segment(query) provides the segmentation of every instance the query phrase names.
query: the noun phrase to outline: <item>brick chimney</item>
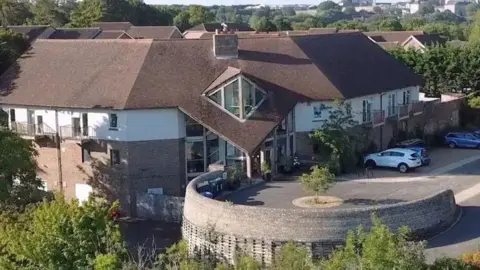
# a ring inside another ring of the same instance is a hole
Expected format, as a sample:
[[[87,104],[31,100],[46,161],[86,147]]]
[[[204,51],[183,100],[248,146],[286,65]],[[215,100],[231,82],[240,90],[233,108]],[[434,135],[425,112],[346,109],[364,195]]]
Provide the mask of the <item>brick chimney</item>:
[[[214,54],[217,59],[227,59],[238,58],[238,36],[232,31],[228,31],[224,25],[224,31],[216,30],[213,36],[213,50]]]

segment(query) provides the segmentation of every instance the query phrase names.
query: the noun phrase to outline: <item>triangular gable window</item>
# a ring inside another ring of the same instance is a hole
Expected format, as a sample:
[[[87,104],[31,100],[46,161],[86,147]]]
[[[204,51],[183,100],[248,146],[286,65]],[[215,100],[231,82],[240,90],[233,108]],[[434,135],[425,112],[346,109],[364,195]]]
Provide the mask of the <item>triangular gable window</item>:
[[[209,98],[219,106],[231,114],[240,119],[247,119],[263,101],[266,96],[265,92],[260,89],[254,84],[243,76],[239,76],[232,80],[231,80],[209,94],[207,94]]]

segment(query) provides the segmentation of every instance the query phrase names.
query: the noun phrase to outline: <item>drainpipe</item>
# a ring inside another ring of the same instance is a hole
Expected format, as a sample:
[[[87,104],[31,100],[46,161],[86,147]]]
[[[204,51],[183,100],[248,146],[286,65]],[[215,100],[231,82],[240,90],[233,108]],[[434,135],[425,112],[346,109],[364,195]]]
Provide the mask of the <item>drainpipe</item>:
[[[60,193],[63,194],[63,174],[61,152],[61,145],[59,131],[58,111],[59,110],[55,109],[55,124],[56,126],[55,139],[57,151],[58,174],[58,181],[60,189]]]
[[[383,150],[383,125],[381,125],[380,128],[380,150]],[[383,97],[385,94],[386,93],[381,93],[380,96],[380,111],[382,111],[383,107]],[[385,119],[384,120],[385,122]]]

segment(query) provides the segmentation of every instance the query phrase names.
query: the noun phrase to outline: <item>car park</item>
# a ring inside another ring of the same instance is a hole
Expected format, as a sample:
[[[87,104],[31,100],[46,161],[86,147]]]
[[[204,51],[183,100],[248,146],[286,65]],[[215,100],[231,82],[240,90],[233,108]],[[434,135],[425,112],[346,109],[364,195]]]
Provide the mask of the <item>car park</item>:
[[[417,152],[422,162],[422,165],[429,165],[431,161],[431,157],[427,154],[426,146],[424,141],[420,139],[412,139],[400,142],[395,145],[396,148],[405,148],[410,149]]]
[[[367,167],[378,167],[395,168],[399,170],[400,172],[405,173],[412,169],[422,166],[422,162],[419,155],[416,151],[406,148],[393,148],[380,152],[367,155],[364,159],[364,165]]]
[[[445,144],[450,148],[462,147],[463,148],[480,148],[480,134],[478,134],[474,132],[450,132],[445,135]]]

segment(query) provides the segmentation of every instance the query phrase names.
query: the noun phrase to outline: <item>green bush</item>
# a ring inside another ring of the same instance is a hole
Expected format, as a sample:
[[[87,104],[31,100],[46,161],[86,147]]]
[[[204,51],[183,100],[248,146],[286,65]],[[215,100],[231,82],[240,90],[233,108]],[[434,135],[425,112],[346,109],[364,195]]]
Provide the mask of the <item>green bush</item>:
[[[441,258],[436,260],[433,264],[428,267],[429,270],[471,270],[478,269],[475,267],[467,264],[461,260],[453,258]]]

